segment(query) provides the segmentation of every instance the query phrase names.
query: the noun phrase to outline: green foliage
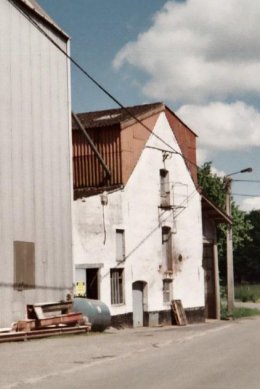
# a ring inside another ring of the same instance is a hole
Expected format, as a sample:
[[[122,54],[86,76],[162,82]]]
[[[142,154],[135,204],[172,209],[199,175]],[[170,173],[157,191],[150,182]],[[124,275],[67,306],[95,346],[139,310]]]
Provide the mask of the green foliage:
[[[212,162],[207,162],[198,170],[198,181],[204,195],[221,209],[225,210],[226,187],[224,178],[219,177],[215,174],[212,173]],[[252,241],[252,237],[250,233],[253,227],[250,218],[248,218],[246,213],[240,210],[237,204],[232,199],[231,206],[232,218],[233,222],[232,226],[233,236],[233,244],[234,254],[243,248],[248,242]],[[225,281],[226,247],[226,225],[223,224],[218,226],[217,232],[218,234],[218,247],[220,263],[220,268],[221,278]],[[236,259],[234,255],[235,269],[236,272]],[[259,227],[260,225],[260,219],[259,221]]]
[[[231,315],[228,314],[227,310],[227,306],[224,304],[222,304],[221,307],[221,319],[223,320],[234,319],[234,320],[246,317],[251,317],[260,315],[260,310],[256,308],[250,308],[242,307],[238,307],[234,309]]]
[[[258,302],[256,301],[260,300],[260,284],[248,285],[250,284],[244,284],[242,285],[236,285],[235,288],[235,299],[241,301],[245,302],[247,301]]]
[[[219,208],[224,209],[225,205],[225,186],[224,179],[211,172],[211,166],[212,162],[206,162],[203,166],[198,169],[198,182],[202,189],[203,194],[210,200],[218,206]]]
[[[246,215],[246,222],[251,224],[253,227],[249,232],[250,240],[250,244],[242,247],[237,247],[234,253],[235,275],[236,282],[240,282],[247,281],[252,283],[256,283],[260,282],[260,210],[254,210]]]

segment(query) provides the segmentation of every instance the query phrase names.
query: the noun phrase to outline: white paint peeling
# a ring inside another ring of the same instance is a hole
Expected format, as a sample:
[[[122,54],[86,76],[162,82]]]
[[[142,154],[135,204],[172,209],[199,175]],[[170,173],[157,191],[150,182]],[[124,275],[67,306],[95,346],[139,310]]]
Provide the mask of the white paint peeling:
[[[176,258],[172,286],[173,298],[181,299],[185,308],[199,307],[204,306],[204,284],[202,264],[202,229],[200,196],[196,189],[182,157],[174,154],[163,163],[161,151],[146,147],[124,189],[108,195],[108,204],[105,209],[106,244],[103,244],[104,227],[102,220],[102,207],[99,195],[77,200],[73,203],[74,223],[74,265],[102,263],[101,274],[100,299],[110,307],[112,315],[117,315],[133,311],[132,304],[132,283],[136,281],[143,281],[147,283],[147,295],[145,304],[148,311],[160,311],[170,308],[163,303],[162,281],[165,276],[162,270],[162,245],[161,226],[166,225],[172,228],[174,253]],[[111,306],[110,297],[110,269],[120,266],[125,268],[125,304],[117,306]],[[171,194],[174,199],[175,211],[158,209],[160,202],[160,180],[159,171],[165,167],[170,173],[170,180],[173,184]],[[155,126],[154,132],[161,137],[175,149],[180,150],[164,113],[161,113]],[[120,264],[116,263],[115,231],[119,227],[125,229],[125,239],[126,261]],[[151,135],[146,146],[162,147],[161,141]],[[179,191],[180,186],[186,190]]]

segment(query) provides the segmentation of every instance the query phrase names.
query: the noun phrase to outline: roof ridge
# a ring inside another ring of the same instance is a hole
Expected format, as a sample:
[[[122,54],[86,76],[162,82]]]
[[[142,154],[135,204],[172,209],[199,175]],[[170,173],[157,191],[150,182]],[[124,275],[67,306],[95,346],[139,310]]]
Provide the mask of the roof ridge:
[[[136,105],[123,107],[113,108],[108,108],[108,109],[92,111],[78,112],[77,115],[89,114],[89,115],[97,113],[109,112],[114,111],[122,111],[134,109],[142,107],[142,108],[147,107],[148,109],[148,107],[164,105],[164,103],[160,102],[156,102],[154,103],[138,104]]]

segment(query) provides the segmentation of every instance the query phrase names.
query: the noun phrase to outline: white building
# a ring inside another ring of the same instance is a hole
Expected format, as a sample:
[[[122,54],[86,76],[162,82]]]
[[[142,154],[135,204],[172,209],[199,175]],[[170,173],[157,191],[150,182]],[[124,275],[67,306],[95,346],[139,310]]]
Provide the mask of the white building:
[[[74,258],[77,286],[76,293],[85,295],[89,298],[100,299],[109,306],[112,316],[112,323],[117,326],[128,324],[138,326],[171,322],[171,299],[180,299],[190,322],[204,320],[204,271],[202,267],[202,251],[203,245],[202,230],[201,199],[197,189],[196,162],[196,135],[167,107],[159,103],[128,108],[147,128],[138,123],[123,110],[119,109],[81,114],[78,115],[111,172],[111,178],[106,177],[82,133],[74,123],[73,129],[74,183],[73,227],[74,239]]]
[[[69,52],[69,38],[33,0],[0,0],[0,164],[0,246],[1,250],[0,261],[0,326],[9,326],[11,322],[24,318],[27,303],[65,299],[67,291],[72,289],[71,189],[71,148],[70,65],[65,55],[43,34],[43,30],[65,51]]]

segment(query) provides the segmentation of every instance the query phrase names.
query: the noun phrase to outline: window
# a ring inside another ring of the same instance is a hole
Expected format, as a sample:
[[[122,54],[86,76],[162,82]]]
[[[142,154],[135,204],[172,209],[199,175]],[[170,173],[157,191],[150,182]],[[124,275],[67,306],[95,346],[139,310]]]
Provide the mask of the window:
[[[122,229],[117,229],[116,232],[116,259],[119,263],[120,262],[125,260],[125,231]]]
[[[35,246],[33,242],[14,241],[14,288],[18,290],[29,289],[35,288]]]
[[[169,227],[164,227],[166,226],[162,227],[162,243],[163,267],[165,271],[172,271],[173,269],[172,250],[172,235],[171,228]]]
[[[111,293],[111,304],[122,304],[124,303],[124,299],[123,280],[123,275],[124,269],[110,269],[110,273]]]
[[[172,294],[171,291],[172,281],[167,279],[168,280],[163,280],[163,303],[170,303],[171,301]]]
[[[165,169],[160,169],[160,189],[161,205],[162,207],[166,207],[170,206],[170,190],[169,175],[169,171]]]

